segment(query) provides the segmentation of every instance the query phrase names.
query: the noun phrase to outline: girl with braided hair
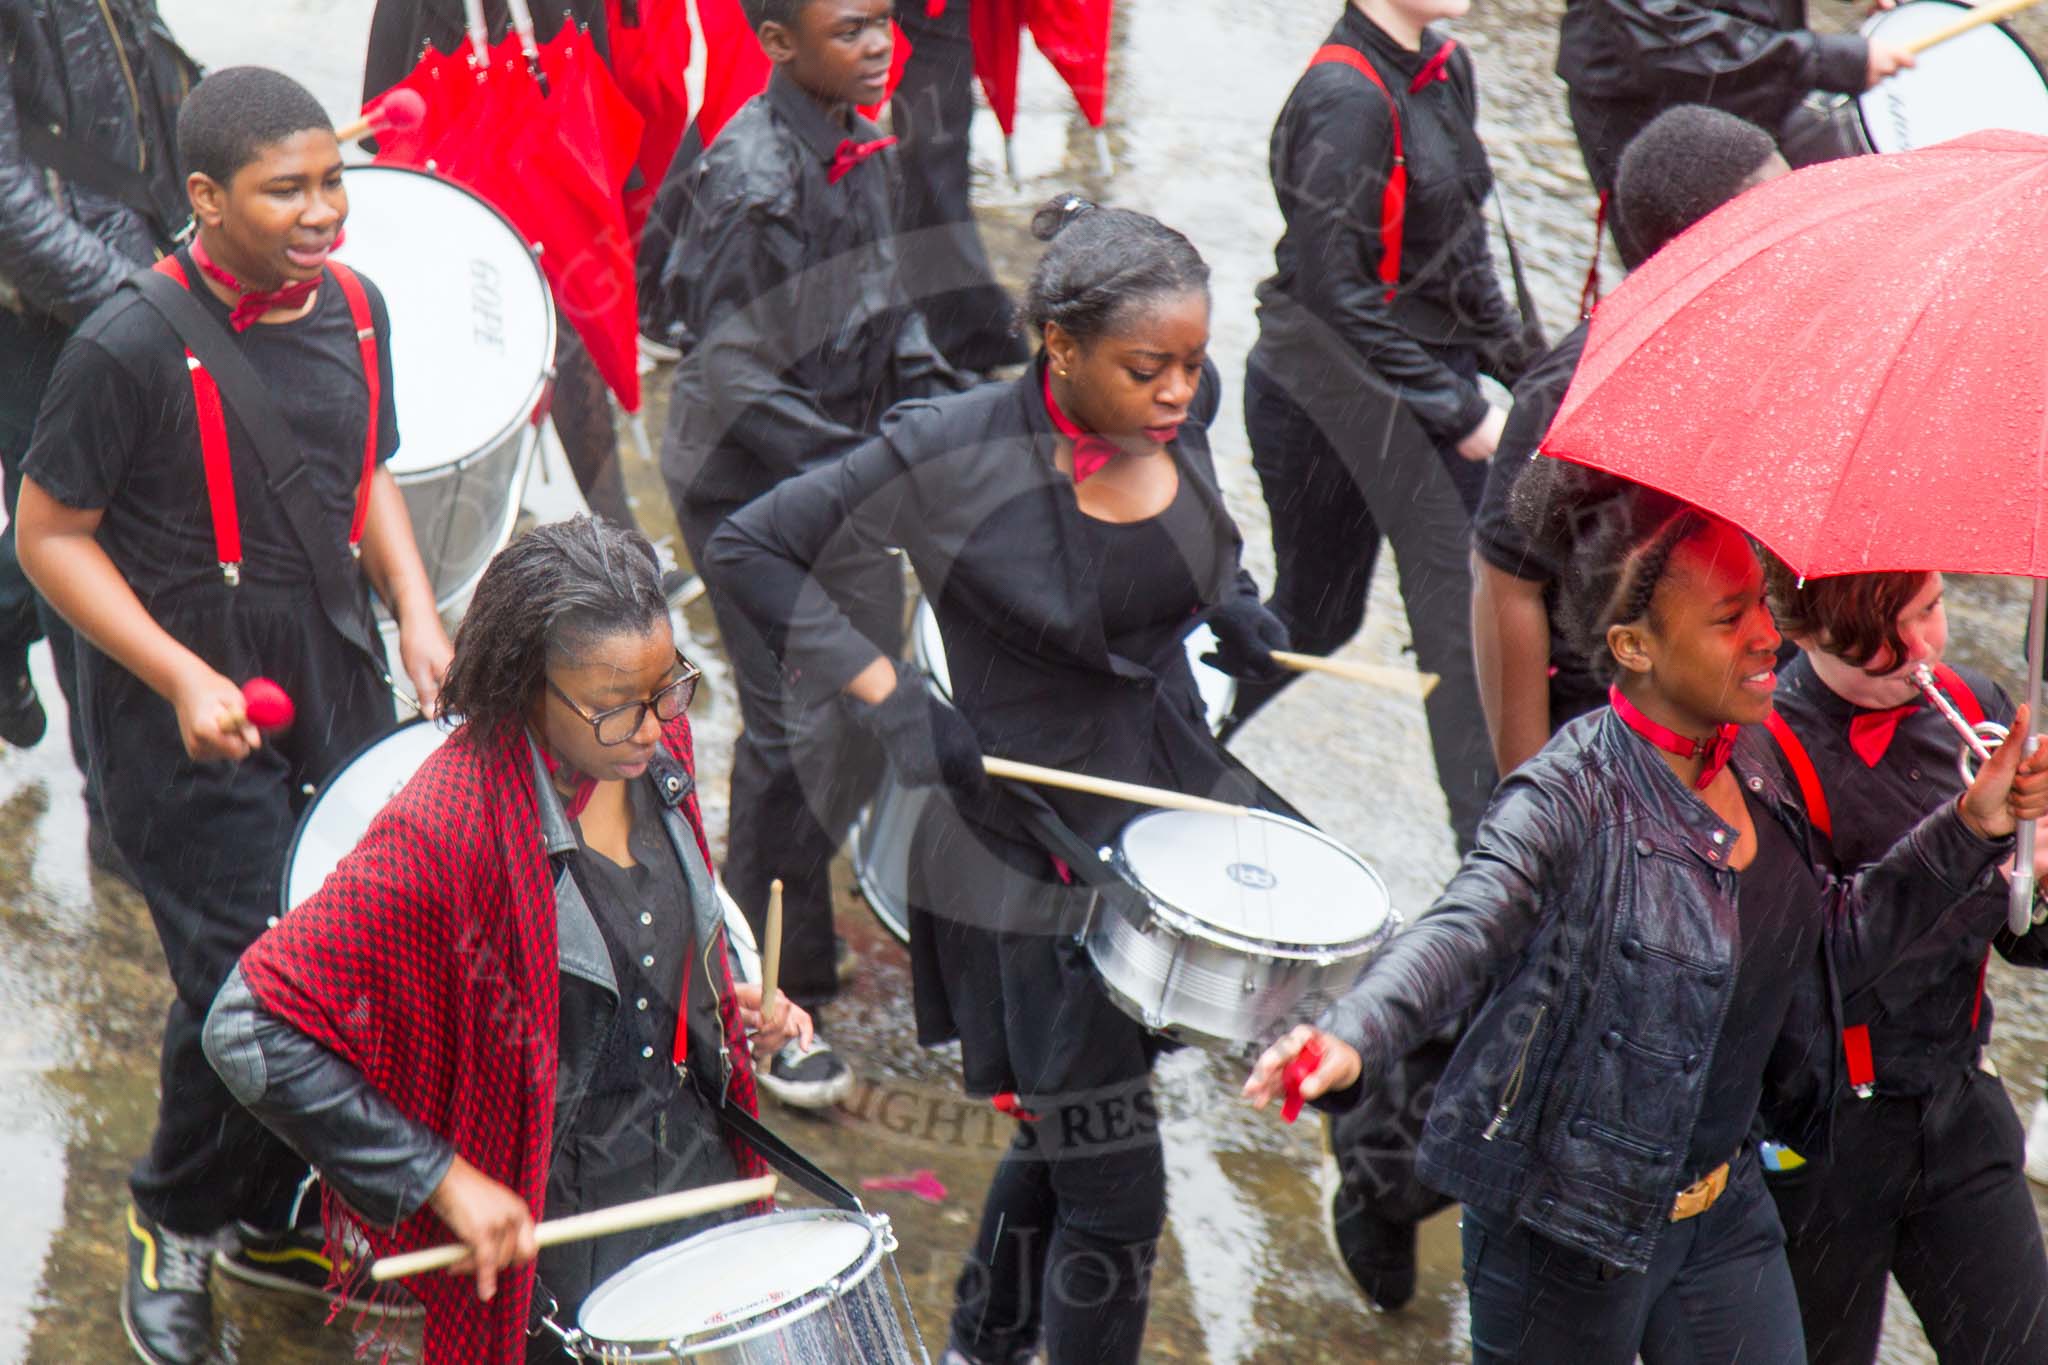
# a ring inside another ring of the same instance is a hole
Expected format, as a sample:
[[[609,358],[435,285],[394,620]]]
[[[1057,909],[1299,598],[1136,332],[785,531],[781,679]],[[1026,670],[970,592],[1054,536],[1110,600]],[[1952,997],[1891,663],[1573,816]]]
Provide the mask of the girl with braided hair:
[[[2010,850],[2016,822],[2048,811],[2048,753],[2021,760],[2020,745],[2003,745],[1959,800],[1941,800],[1855,877],[1833,877],[1769,733],[1779,643],[1757,554],[1738,529],[1672,497],[1546,460],[1526,476],[1521,495],[1535,534],[1566,545],[1562,608],[1597,671],[1612,680],[1609,706],[1574,720],[1502,784],[1471,853],[1439,899],[1314,1026],[1300,1026],[1259,1058],[1245,1091],[1261,1107],[1282,1094],[1291,1067],[1302,1096],[1342,1113],[1393,1063],[1463,1011],[1477,1008],[1436,1093],[1417,1158],[1423,1182],[1460,1202],[1474,1361],[1796,1363],[1807,1357],[1782,1228],[1749,1136],[1757,1118],[1807,1154],[1826,1151],[1828,1105],[1848,1085],[1840,1035],[1841,999],[1873,982],[1931,929],[1990,933],[2004,898],[1981,894]]]
[[[1091,900],[1085,886],[1066,884],[1073,862],[1112,841],[1135,808],[1118,801],[1055,791],[1037,799],[991,789],[982,753],[1266,806],[1272,799],[1212,739],[1185,650],[1185,637],[1205,618],[1219,639],[1218,665],[1241,676],[1266,676],[1286,636],[1239,565],[1240,538],[1219,492],[1206,438],[1219,393],[1209,345],[1208,269],[1187,237],[1148,216],[1063,195],[1040,210],[1033,227],[1050,243],[1030,282],[1025,309],[1041,354],[1020,379],[955,397],[899,405],[874,441],[750,504],[713,536],[702,571],[732,594],[798,685],[836,696],[880,740],[907,786],[944,786],[920,825],[911,853],[911,950],[920,1041],[959,1040],[966,1088],[1015,1116],[1019,1125],[985,1202],[981,1231],[959,1281],[948,1354],[950,1365],[1014,1365],[1042,1346],[1052,1365],[1111,1365],[1140,1359],[1152,1261],[1165,1213],[1165,1177],[1150,1070],[1158,1040],[1113,1003],[1073,939]],[[845,546],[903,548],[938,618],[953,687],[947,706],[820,589],[814,568]],[[1043,812],[1079,837],[1079,849],[1041,841]]]

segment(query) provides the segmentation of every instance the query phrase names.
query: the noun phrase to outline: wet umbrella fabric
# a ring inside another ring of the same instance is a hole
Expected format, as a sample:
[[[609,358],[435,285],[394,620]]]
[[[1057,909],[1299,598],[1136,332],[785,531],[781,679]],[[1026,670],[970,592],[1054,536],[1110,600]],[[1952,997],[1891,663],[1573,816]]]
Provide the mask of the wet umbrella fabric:
[[[1582,361],[1542,449],[1663,490],[1733,521],[1806,576],[1909,568],[2048,577],[2041,492],[2048,480],[2048,322],[2048,138],[1994,131],[1909,153],[1829,162],[1762,185],[1724,207],[1664,248],[1597,308]]]
[[[974,0],[970,17],[977,77],[1006,138],[1014,133],[1022,30],[1029,29],[1037,46],[1069,86],[1084,117],[1092,127],[1101,128],[1105,119],[1106,67],[1114,0]]]
[[[609,0],[608,32],[611,50],[611,71],[624,97],[640,114],[645,122],[634,160],[642,184],[625,192],[628,231],[635,241],[689,122],[689,107],[685,73],[690,61],[692,41],[686,0]]]

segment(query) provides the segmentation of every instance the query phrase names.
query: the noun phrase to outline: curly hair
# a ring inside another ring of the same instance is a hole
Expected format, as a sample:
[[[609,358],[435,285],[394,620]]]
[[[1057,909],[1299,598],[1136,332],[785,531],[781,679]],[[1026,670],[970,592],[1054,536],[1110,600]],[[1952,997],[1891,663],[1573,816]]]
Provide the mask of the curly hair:
[[[1046,325],[1055,323],[1084,345],[1113,331],[1132,314],[1161,298],[1198,292],[1207,297],[1210,270],[1187,236],[1148,215],[1124,209],[1102,207],[1075,195],[1062,193],[1038,208],[1030,224],[1035,237],[1050,244],[1033,271],[1026,292],[1023,316],[1027,326],[1042,337]]]
[[[620,635],[643,636],[667,616],[654,550],[643,536],[590,515],[531,528],[495,556],[482,575],[454,641],[454,653],[442,690],[443,707],[482,733],[523,721],[544,686],[547,664],[580,661],[598,641]]]
[[[1602,472],[1548,457],[1536,459],[1515,488],[1512,513],[1522,528],[1554,562],[1562,565],[1558,609],[1561,632],[1583,655],[1595,676],[1610,681],[1617,669],[1606,638],[1613,625],[1648,620],[1654,625],[1653,599],[1676,550],[1715,525],[1706,513],[1680,499]]]
[[[1780,560],[1766,552],[1764,559],[1769,600],[1781,633],[1800,639],[1872,674],[1888,672],[1906,658],[1909,650],[1898,627],[1898,617],[1927,584],[1932,571],[1892,571],[1824,577],[1804,582]]]

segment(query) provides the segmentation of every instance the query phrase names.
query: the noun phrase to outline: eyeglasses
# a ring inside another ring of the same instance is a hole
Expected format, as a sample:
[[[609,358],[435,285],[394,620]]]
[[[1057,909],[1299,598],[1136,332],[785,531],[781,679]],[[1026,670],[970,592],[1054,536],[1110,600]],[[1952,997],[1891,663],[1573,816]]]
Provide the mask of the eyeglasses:
[[[601,746],[612,747],[627,743],[640,728],[648,711],[652,710],[658,721],[667,723],[685,712],[693,699],[702,672],[678,651],[675,655],[676,666],[682,670],[681,675],[648,698],[591,714],[585,711],[550,678],[546,679],[548,688],[593,729],[596,740]]]

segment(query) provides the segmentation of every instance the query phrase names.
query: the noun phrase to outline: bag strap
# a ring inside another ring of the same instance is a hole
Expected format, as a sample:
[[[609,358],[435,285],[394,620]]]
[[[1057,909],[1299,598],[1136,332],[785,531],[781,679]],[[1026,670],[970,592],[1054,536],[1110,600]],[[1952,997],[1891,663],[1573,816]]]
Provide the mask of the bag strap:
[[[225,330],[185,288],[165,273],[142,269],[124,281],[165,320],[217,386],[227,406],[241,418],[262,467],[266,483],[313,568],[316,594],[333,627],[375,665],[380,677],[389,675],[382,650],[373,645],[366,614],[354,590],[360,582],[358,565],[342,556],[301,485],[307,463],[288,437],[290,429],[259,376]]]
[[[814,1196],[843,1211],[864,1212],[862,1204],[853,1191],[793,1148],[756,1117],[733,1103],[716,1103],[712,1107],[720,1123],[741,1140],[747,1143],[781,1174]]]
[[[1382,196],[1380,230],[1382,252],[1377,274],[1385,287],[1384,300],[1390,304],[1394,301],[1399,282],[1408,181],[1399,103],[1381,76],[1361,51],[1342,44],[1329,44],[1319,49],[1311,60],[1310,68],[1333,63],[1350,67],[1366,77],[1387,99],[1391,118],[1393,161]]]

